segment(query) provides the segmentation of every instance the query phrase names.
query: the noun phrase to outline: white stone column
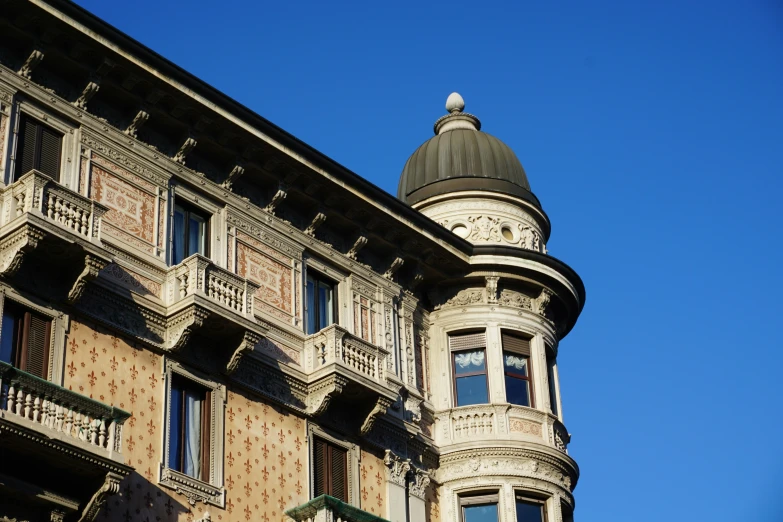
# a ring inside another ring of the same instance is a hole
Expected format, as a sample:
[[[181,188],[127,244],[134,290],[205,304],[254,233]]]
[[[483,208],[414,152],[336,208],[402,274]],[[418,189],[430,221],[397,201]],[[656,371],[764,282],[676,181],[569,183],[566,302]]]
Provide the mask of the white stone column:
[[[505,387],[503,368],[502,349],[500,331],[498,323],[489,321],[486,325],[486,364],[490,403],[499,403],[506,402]]]
[[[413,466],[410,474],[411,480],[409,487],[409,513],[411,522],[418,521],[426,521],[426,508],[425,501],[426,491],[431,479],[429,473],[425,470]]]
[[[531,356],[533,371],[533,386],[535,393],[535,408],[546,412],[550,412],[549,401],[549,394],[547,370],[546,357],[546,350],[544,340],[542,334],[538,333],[531,339]]]
[[[407,522],[406,503],[406,482],[408,473],[411,469],[410,460],[402,458],[390,450],[386,450],[384,461],[387,467],[387,496],[386,500],[387,508],[387,517],[390,522]]]

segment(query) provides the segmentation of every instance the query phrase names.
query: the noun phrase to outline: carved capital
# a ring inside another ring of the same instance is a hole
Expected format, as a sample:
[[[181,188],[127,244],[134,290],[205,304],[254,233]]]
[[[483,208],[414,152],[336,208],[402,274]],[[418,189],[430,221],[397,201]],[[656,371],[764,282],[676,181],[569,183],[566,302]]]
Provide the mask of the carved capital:
[[[533,301],[533,311],[537,313],[542,316],[545,316],[547,307],[553,294],[549,289],[543,288],[539,296]]]
[[[79,522],[91,522],[95,520],[101,508],[105,503],[108,497],[119,492],[122,476],[112,472],[107,473],[104,483],[100,489],[94,494],[83,511]]]
[[[67,296],[67,302],[73,304],[83,295],[87,283],[96,279],[98,275],[111,261],[107,258],[99,257],[93,254],[86,254],[84,260],[84,268],[77,278]]]
[[[373,408],[364,421],[360,429],[360,434],[364,436],[370,432],[378,416],[384,415],[393,402],[392,400],[386,397],[379,397],[376,402]]]
[[[423,469],[413,466],[410,472],[410,481],[409,490],[411,495],[424,500],[426,494],[426,490],[431,481],[431,476],[429,472]]]
[[[228,362],[225,373],[229,375],[235,372],[238,367],[244,355],[253,351],[254,347],[262,340],[262,334],[247,330],[244,333],[238,347],[235,349]]]
[[[499,276],[485,276],[487,294],[488,304],[496,304],[498,301],[498,286]]]
[[[395,484],[404,488],[406,485],[406,478],[411,468],[411,464],[409,459],[404,459],[392,451],[387,449],[385,452],[384,463],[387,467],[387,480]]]

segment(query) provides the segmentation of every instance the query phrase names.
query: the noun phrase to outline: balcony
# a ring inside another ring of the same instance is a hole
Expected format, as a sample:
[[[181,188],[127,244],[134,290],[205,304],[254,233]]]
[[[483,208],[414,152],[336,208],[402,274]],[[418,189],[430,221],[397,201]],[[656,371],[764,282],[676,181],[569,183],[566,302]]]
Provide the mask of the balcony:
[[[131,472],[132,468],[126,465],[122,450],[122,427],[131,414],[120,409],[106,405],[20,370],[4,362],[0,362],[0,430],[3,434],[0,444],[3,457],[0,461],[0,494],[7,496],[30,496],[47,513],[54,511],[67,514],[79,510],[84,514],[92,509],[97,510],[104,497],[118,490],[120,480]]]
[[[376,417],[385,413],[388,407],[395,402],[398,390],[393,390],[388,383],[386,377],[389,354],[385,349],[367,342],[353,335],[339,325],[332,325],[304,339],[305,367],[309,374],[308,413],[318,415],[324,412],[332,398],[339,396],[339,401],[350,411],[366,412],[361,418],[362,424],[357,428],[363,436],[369,432]]]
[[[166,349],[173,352],[180,351],[186,346],[203,360],[224,367],[227,374],[235,371],[243,355],[252,350],[266,332],[267,327],[253,316],[253,296],[260,286],[218,266],[202,255],[194,254],[170,269],[166,277],[163,299],[168,309]],[[217,353],[214,347],[228,347],[228,353]],[[196,330],[199,334],[197,339],[192,335]]]
[[[322,495],[312,500],[284,513],[296,522],[312,522],[327,521],[350,522],[388,522],[387,520],[350,505],[336,498],[326,495]]]
[[[59,184],[49,177],[33,169],[11,185],[4,188],[0,197],[2,208],[0,215],[0,275],[7,279],[13,278],[17,285],[52,300],[64,300],[72,303],[80,298],[87,282],[97,277],[98,273],[110,262],[111,257],[103,248],[100,241],[100,225],[107,208]],[[58,259],[58,271],[51,270],[51,259]]]

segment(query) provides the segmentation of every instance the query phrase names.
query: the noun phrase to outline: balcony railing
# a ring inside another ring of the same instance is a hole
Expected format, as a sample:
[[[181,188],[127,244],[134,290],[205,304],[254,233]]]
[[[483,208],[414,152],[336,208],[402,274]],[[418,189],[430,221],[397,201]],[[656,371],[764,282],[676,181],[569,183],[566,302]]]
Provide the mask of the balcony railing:
[[[319,522],[323,521],[338,522],[388,522],[387,520],[350,505],[336,498],[326,495],[322,495],[312,500],[284,513],[296,522]]]
[[[308,337],[305,342],[305,349],[311,352],[312,358],[308,356],[308,361],[313,360],[311,372],[327,364],[336,362],[376,382],[385,383],[385,372],[387,363],[388,353],[385,349],[371,344],[351,334],[346,330],[337,325],[332,325]]]
[[[4,362],[0,362],[0,418],[21,424],[51,437],[89,447],[94,451],[104,450],[111,456],[118,457],[122,452],[122,425],[130,417],[130,413],[94,400],[18,369]]]
[[[56,183],[53,179],[36,170],[32,170],[22,176],[5,190],[3,194],[4,205],[10,205],[9,222],[27,213],[38,214],[79,236],[89,241],[98,242],[101,218],[107,212],[108,208]]]
[[[210,259],[198,254],[194,254],[175,267],[170,270],[167,279],[168,290],[166,294],[169,306],[173,305],[186,298],[193,295],[200,295],[229,309],[234,312],[252,320],[253,316],[253,295],[260,286],[217,266]]]

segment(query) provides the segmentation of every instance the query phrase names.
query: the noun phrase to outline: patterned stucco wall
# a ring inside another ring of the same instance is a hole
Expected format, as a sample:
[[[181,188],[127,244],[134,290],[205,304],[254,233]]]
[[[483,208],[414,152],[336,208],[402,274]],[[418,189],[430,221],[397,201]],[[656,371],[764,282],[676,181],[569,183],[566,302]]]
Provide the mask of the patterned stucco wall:
[[[386,470],[383,460],[368,452],[362,450],[361,454],[360,477],[360,507],[364,510],[379,516],[386,517]]]

